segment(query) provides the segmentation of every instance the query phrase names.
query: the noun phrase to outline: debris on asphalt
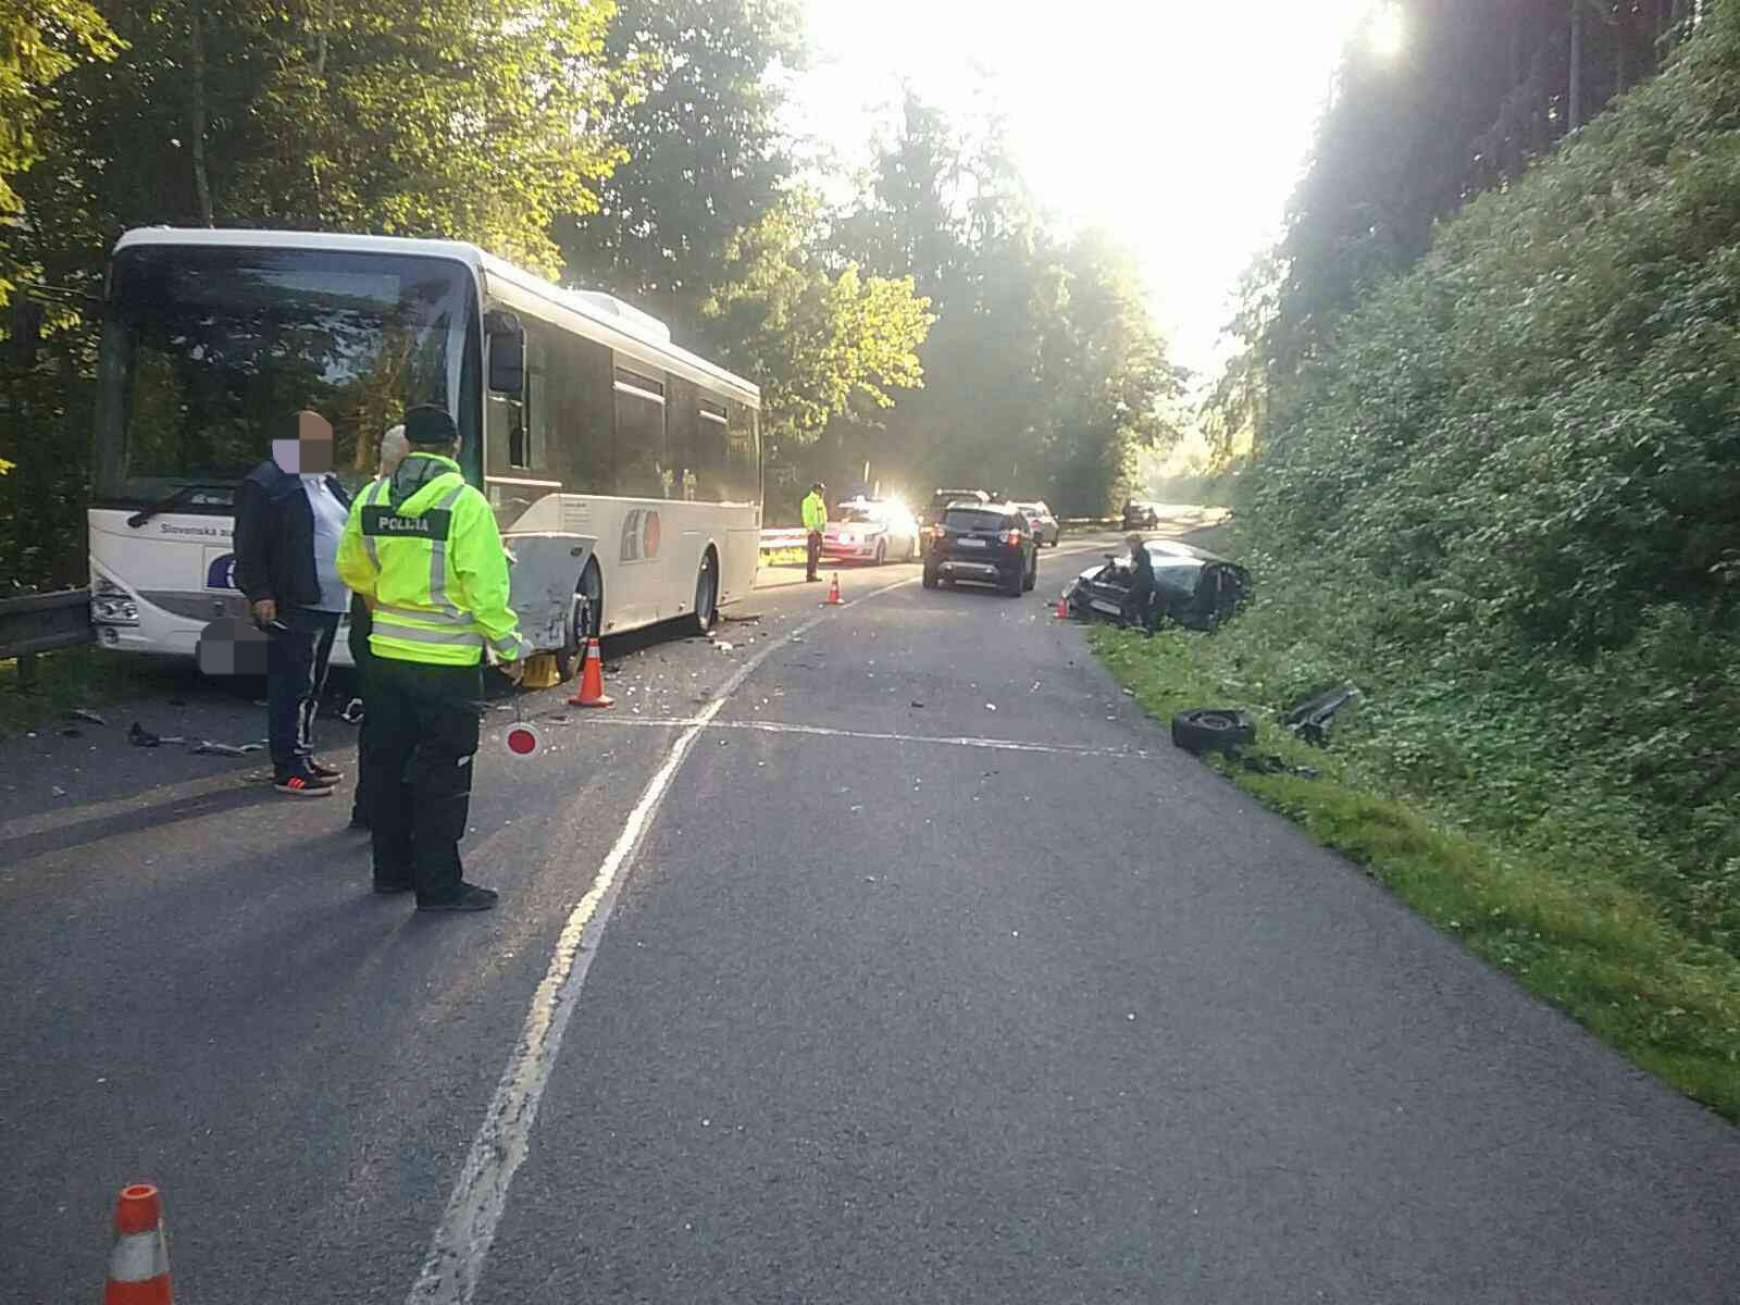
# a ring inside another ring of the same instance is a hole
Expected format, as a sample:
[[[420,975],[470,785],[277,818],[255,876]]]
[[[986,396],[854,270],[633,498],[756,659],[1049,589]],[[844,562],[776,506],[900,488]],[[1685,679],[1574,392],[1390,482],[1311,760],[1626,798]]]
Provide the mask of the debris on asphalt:
[[[265,744],[256,742],[238,745],[208,740],[203,740],[189,750],[192,755],[214,755],[238,757],[265,750]]]
[[[83,722],[100,726],[107,726],[106,718],[95,712],[81,708],[75,708],[65,712],[65,719]]]
[[[54,797],[64,797],[68,796],[68,791],[57,785],[51,787],[51,792]]]
[[[985,703],[985,709],[992,712],[996,712],[998,709],[996,705],[992,703]]]
[[[920,709],[924,708],[925,704],[921,701],[916,700],[912,700],[909,705],[913,708]]]
[[[721,640],[714,640],[714,647],[720,651],[728,653],[732,651],[735,646],[732,642]]]
[[[60,734],[64,737],[77,738],[83,736],[83,731],[75,727],[68,727],[61,729]]]
[[[149,748],[154,748],[164,744],[177,745],[189,742],[184,736],[161,736],[143,727],[139,722],[135,721],[131,725],[128,732],[128,742],[134,746]]]
[[[1283,722],[1297,737],[1316,746],[1328,746],[1329,730],[1337,713],[1344,708],[1363,701],[1363,695],[1358,688],[1350,684],[1343,684],[1320,693],[1297,704],[1283,716]]]

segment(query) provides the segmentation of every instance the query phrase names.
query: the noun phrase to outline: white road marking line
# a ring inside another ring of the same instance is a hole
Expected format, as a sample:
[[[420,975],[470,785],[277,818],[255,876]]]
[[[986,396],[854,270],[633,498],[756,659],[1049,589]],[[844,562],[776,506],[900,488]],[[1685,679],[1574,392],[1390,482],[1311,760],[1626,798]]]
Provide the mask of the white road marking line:
[[[723,721],[696,716],[677,718],[591,718],[586,724],[602,726],[711,729],[842,738],[855,740],[880,741],[1091,757],[1138,759],[1150,755],[1144,750],[1061,744],[1045,744],[1014,740],[967,736],[935,736],[852,730],[769,721]]]
[[[501,1219],[513,1176],[526,1157],[537,1111],[586,975],[617,901],[623,876],[672,781],[694,743],[740,685],[776,651],[829,618],[826,612],[811,617],[748,659],[673,743],[664,763],[647,784],[589,889],[568,917],[511,1054],[433,1238],[419,1277],[408,1296],[408,1305],[464,1305],[472,1299]],[[840,611],[918,581],[916,575],[878,588],[845,603]]]

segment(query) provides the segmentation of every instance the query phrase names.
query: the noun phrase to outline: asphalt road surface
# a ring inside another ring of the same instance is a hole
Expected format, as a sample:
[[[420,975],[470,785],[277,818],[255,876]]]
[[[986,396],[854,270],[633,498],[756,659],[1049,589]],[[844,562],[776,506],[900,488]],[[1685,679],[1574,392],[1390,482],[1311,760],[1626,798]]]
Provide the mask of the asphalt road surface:
[[[1083,558],[1047,553],[1036,595],[921,589],[910,566],[843,573],[849,607],[822,610],[816,585],[763,589],[709,641],[619,641],[613,712],[566,711],[556,691],[524,699],[547,744],[532,760],[509,759],[500,739],[511,711],[490,713],[467,848],[471,877],[504,892],[491,915],[430,918],[368,893],[367,847],[343,828],[348,801],[287,801],[259,782],[259,762],[126,747],[130,716],[161,732],[250,738],[259,713],[206,687],[111,712],[109,725],[0,744],[0,1161],[0,1300],[56,1303],[97,1298],[115,1190],[145,1176],[164,1190],[179,1305],[273,1302],[685,1303],[1472,1302],[1691,1304],[1740,1300],[1740,1133],[1636,1071],[1416,919],[1376,885],[1170,747],[1044,604]]]

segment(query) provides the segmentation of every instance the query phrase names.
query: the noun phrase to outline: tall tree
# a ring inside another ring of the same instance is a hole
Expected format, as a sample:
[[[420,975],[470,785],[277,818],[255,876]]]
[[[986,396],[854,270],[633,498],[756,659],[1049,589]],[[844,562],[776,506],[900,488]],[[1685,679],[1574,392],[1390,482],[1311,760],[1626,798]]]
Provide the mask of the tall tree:
[[[917,352],[931,325],[928,301],[914,293],[912,279],[866,275],[856,262],[839,263],[816,240],[819,206],[814,197],[799,193],[733,238],[724,252],[729,275],[702,306],[703,319],[722,344],[720,357],[758,382],[763,389],[764,421],[775,459],[784,450],[813,441],[831,418],[891,407],[894,391],[918,388],[922,375]]]
[[[1373,283],[1416,262],[1430,244],[1433,226],[1481,191],[1508,182],[1558,140],[1656,68],[1691,20],[1677,26],[1671,9],[1655,0],[1398,0],[1408,41],[1401,52],[1378,51],[1358,36],[1344,54],[1305,174],[1290,201],[1286,231],[1276,252],[1279,281],[1261,344],[1267,368],[1282,378],[1306,364],[1330,340],[1336,319]]]
[[[1165,441],[1176,429],[1168,417],[1178,384],[1127,257],[1097,234],[1060,242],[1039,220],[997,121],[966,130],[909,93],[892,137],[878,144],[862,201],[837,223],[836,243],[865,256],[880,272],[912,275],[939,319],[919,354],[928,380],[924,391],[904,397],[882,421],[836,421],[822,449],[838,467],[858,470],[865,461],[900,476],[909,492],[924,493],[936,483],[983,483],[1015,493],[1049,496],[1066,510],[1096,514],[1110,505],[1132,477],[1135,449]]]
[[[618,103],[602,126],[623,148],[627,163],[601,182],[596,212],[565,215],[558,221],[558,234],[570,278],[620,294],[671,322],[681,334],[707,331],[702,306],[723,282],[733,240],[772,214],[794,169],[778,116],[782,101],[781,74],[801,62],[798,16],[792,0],[622,0],[606,41],[605,58],[614,65],[639,69],[648,81],[645,95]]]
[[[16,222],[25,205],[10,183],[12,178],[40,160],[43,149],[38,133],[55,82],[80,63],[111,60],[118,51],[118,41],[96,8],[86,0],[11,0],[0,12],[0,221]],[[0,251],[0,304],[5,304],[16,271],[11,241]]]
[[[43,122],[56,147],[23,181],[26,238],[72,273],[98,266],[100,247],[127,225],[152,222],[243,224],[464,236],[547,271],[559,263],[548,230],[555,213],[585,211],[597,204],[597,186],[622,156],[595,125],[633,82],[603,57],[611,0],[388,0],[340,8],[322,0],[136,0],[116,7],[113,24],[130,51],[108,69],[69,72]]]

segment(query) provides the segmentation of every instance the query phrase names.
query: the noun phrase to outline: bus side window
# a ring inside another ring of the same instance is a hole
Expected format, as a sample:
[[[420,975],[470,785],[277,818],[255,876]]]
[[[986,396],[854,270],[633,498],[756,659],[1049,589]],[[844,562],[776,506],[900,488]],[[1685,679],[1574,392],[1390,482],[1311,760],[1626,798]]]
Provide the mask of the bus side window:
[[[541,440],[548,476],[561,481],[566,493],[615,494],[614,462],[611,453],[613,414],[611,351],[606,347],[543,323],[534,323],[542,348],[543,370],[538,377],[541,393],[534,411],[534,437]]]
[[[729,501],[750,502],[759,499],[761,487],[760,451],[755,411],[744,404],[733,401],[727,405],[727,452],[725,468],[725,496]]]
[[[668,497],[691,501],[709,497],[701,492],[701,483],[698,471],[699,423],[698,390],[695,384],[673,374],[667,376],[667,446],[673,474]]]
[[[743,497],[730,492],[728,471],[729,451],[729,426],[728,403],[703,391],[699,403],[698,437],[694,457],[699,486],[699,497],[712,502],[727,501]]]
[[[616,493],[626,497],[669,498],[676,480],[667,449],[665,380],[624,366],[619,363],[614,375],[615,415]]]

